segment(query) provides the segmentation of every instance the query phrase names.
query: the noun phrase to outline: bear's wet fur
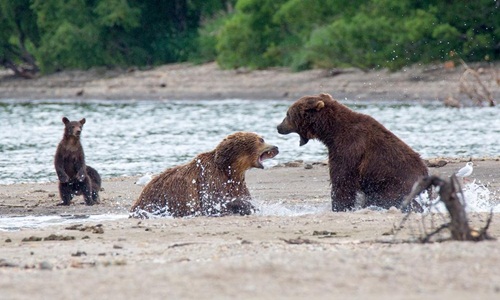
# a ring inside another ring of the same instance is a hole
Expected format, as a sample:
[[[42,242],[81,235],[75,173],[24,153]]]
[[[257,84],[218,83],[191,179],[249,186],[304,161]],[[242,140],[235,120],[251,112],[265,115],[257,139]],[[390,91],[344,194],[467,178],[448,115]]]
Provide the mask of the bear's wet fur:
[[[415,182],[421,178],[428,175],[428,170],[420,156],[401,140],[372,117],[367,115],[355,112],[332,98],[328,93],[302,97],[289,107],[286,117],[277,129],[280,134],[298,133],[300,138],[300,146],[304,145],[311,139],[316,139],[320,141],[327,147],[329,154],[329,166],[332,191],[331,189],[332,211],[347,211],[355,208],[357,193],[362,192],[365,197],[364,206],[375,206],[386,208],[393,206],[400,207],[405,196],[410,193]],[[414,201],[414,210],[420,210],[419,204]]]
[[[93,168],[86,165],[84,152],[81,143],[80,138],[83,127],[86,121],[84,117],[81,121],[71,121],[64,116],[62,120],[65,126],[64,135],[57,148],[54,160],[55,169],[59,180],[59,191],[62,202],[61,205],[70,205],[71,201],[75,195],[83,195],[86,205],[92,205],[99,202],[99,193],[101,186],[101,178],[97,171]]]
[[[140,196],[131,207],[131,217],[146,218],[153,215],[180,217],[186,216],[239,214],[244,215],[250,214],[255,210],[250,201],[251,197],[245,181],[245,172],[251,168],[263,168],[262,161],[278,155],[278,148],[273,145],[266,144],[260,136],[254,133],[244,132],[237,132],[228,136],[220,142],[214,150],[197,155],[193,160],[186,164],[170,168],[152,179],[144,188]]]

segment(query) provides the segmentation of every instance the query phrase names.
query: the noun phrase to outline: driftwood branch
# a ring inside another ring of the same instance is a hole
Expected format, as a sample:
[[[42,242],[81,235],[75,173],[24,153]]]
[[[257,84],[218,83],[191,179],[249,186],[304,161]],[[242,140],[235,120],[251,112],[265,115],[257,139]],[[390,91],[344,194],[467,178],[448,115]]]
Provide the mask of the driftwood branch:
[[[450,224],[448,223],[444,224],[442,224],[442,225],[432,232],[428,234],[425,235],[421,240],[422,243],[426,243],[430,242],[430,239],[435,235],[439,233],[445,229],[448,229]]]
[[[483,83],[481,80],[478,72],[472,69],[460,58],[461,63],[465,68],[465,70],[461,76],[459,82],[459,91],[465,94],[477,105],[482,106],[484,101],[491,107],[495,106],[495,102],[489,90]],[[472,80],[468,79],[472,76]]]
[[[12,70],[15,74],[16,76],[21,77],[27,79],[32,79],[36,77],[36,75],[39,71],[38,67],[36,65],[34,66],[29,67],[29,68],[21,66],[13,62],[12,60],[4,58],[0,58],[0,65],[1,65],[6,68]]]
[[[449,181],[444,180],[436,176],[428,176],[416,183],[411,193],[406,198],[403,205],[409,205],[413,199],[425,190],[429,189],[431,187],[438,187],[440,199],[444,204],[449,214],[450,218],[449,223],[444,224],[433,231],[425,235],[421,240],[423,242],[429,242],[431,237],[441,232],[446,229],[449,229],[452,240],[463,241],[478,241],[495,239],[488,235],[487,230],[491,222],[493,214],[491,213],[484,228],[480,230],[475,230],[470,228],[465,210],[465,203],[463,203],[459,196],[464,199],[460,185],[455,175],[452,175]]]

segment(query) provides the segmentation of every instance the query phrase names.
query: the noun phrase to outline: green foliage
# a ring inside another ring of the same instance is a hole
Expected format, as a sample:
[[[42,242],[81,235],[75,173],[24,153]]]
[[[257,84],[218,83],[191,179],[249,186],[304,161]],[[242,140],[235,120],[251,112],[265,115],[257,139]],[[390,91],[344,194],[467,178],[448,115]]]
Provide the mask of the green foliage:
[[[58,0],[34,0],[32,7],[37,13],[37,25],[42,33],[41,44],[37,50],[36,55],[43,70],[47,72],[67,68],[76,68],[85,69],[94,66],[119,65],[126,65],[130,63],[141,62],[141,52],[133,53],[129,50],[134,47],[134,40],[130,36],[131,30],[139,26],[140,9],[131,5],[127,0],[99,0],[95,1],[75,0],[64,1]]]
[[[221,31],[217,45],[218,56],[217,61],[222,67],[231,68],[236,68],[242,66],[253,68],[261,68],[280,64],[279,52],[273,51],[273,45],[280,40],[279,35],[280,29],[271,22],[273,15],[286,0],[238,0],[236,7],[236,12],[225,24]]]
[[[196,57],[200,41],[198,40],[200,24],[209,24],[202,21],[210,19],[219,14],[224,14],[228,6],[234,5],[235,0],[180,0],[158,1],[144,1],[136,0],[137,5],[141,11],[140,25],[131,33],[138,45],[148,53],[148,56],[143,63],[152,64],[161,64],[173,62],[185,61],[191,57]]]
[[[98,32],[94,26],[86,26],[80,27],[67,21],[65,21],[57,26],[56,30],[49,35],[44,35],[43,40],[43,47],[39,48],[38,52],[39,60],[43,69],[50,71],[66,68],[88,68],[94,65],[103,65],[102,49],[97,38]]]
[[[100,25],[107,27],[121,27],[125,30],[129,30],[135,28],[139,26],[139,22],[140,10],[136,7],[131,7],[126,0],[103,0],[99,1],[94,10],[97,15],[97,20]]]
[[[108,66],[153,65],[190,60],[194,62],[216,61],[224,68],[246,67],[259,69],[274,66],[287,66],[299,70],[315,67],[325,68],[354,66],[365,69],[376,68],[397,69],[409,64],[438,62],[450,59],[450,53],[455,53],[467,61],[498,60],[500,56],[500,21],[497,1],[487,0],[468,1],[464,0],[445,1],[433,0],[354,0],[350,1],[328,0],[157,0],[0,0],[0,63],[22,75],[26,69],[36,71],[39,65],[44,72],[70,68],[86,69],[95,66]]]
[[[449,52],[458,53],[469,60],[500,59],[498,50],[500,21],[497,4],[493,1],[450,1],[388,0],[354,1],[312,1],[290,0],[284,2],[276,12],[259,19],[260,27],[254,26],[250,20],[257,15],[263,15],[266,0],[240,0],[237,4],[243,4],[254,9],[240,9],[226,24],[222,30],[218,60],[223,66],[230,67],[246,66],[255,67],[255,61],[260,55],[259,68],[275,65],[286,65],[296,69],[302,69],[310,67],[337,67],[356,66],[364,69],[385,67],[394,70],[413,63],[428,63],[449,59]],[[261,28],[273,28],[275,34],[268,36]],[[265,60],[272,53],[273,60]]]
[[[217,57],[217,42],[220,35],[221,29],[224,25],[228,18],[228,14],[219,14],[221,15],[213,18],[214,19],[205,20],[201,27],[199,28],[195,43],[195,47],[193,51],[189,54],[189,60],[195,63],[202,63],[206,62],[215,61]]]

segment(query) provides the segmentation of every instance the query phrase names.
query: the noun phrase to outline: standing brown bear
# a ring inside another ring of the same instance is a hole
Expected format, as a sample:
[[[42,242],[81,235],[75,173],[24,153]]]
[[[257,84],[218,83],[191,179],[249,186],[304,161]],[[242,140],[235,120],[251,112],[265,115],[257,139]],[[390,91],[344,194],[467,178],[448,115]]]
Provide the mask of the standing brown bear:
[[[69,205],[74,195],[83,195],[86,205],[92,205],[99,202],[99,197],[98,193],[101,187],[101,178],[97,171],[91,167],[86,165],[83,148],[80,141],[80,137],[83,126],[86,122],[85,118],[79,121],[71,121],[64,116],[62,120],[65,125],[64,135],[57,148],[55,156],[54,163],[59,182],[59,190],[62,201],[61,205]]]
[[[332,188],[331,192],[332,206],[332,211],[346,211],[354,208],[358,191],[365,194],[365,205],[373,205],[385,208],[393,206],[400,207],[405,196],[410,193],[414,183],[420,178],[428,175],[428,171],[420,156],[401,140],[370,116],[355,112],[335,100],[328,93],[312,96],[304,96],[291,105],[284,120],[277,128],[279,134],[299,133],[300,139],[300,146],[304,145],[311,139],[318,139],[328,148],[330,176]],[[420,209],[417,203],[413,203],[416,210]]]
[[[245,132],[238,132],[226,137],[214,150],[197,155],[193,160],[186,164],[169,168],[149,182],[131,208],[131,217],[147,218],[150,214],[178,217],[193,215],[222,215],[234,213],[244,215],[251,214],[254,208],[250,202],[251,197],[245,182],[245,172],[252,168],[263,168],[263,160],[275,157],[278,153],[278,148],[273,145],[266,144],[263,139],[257,134]]]

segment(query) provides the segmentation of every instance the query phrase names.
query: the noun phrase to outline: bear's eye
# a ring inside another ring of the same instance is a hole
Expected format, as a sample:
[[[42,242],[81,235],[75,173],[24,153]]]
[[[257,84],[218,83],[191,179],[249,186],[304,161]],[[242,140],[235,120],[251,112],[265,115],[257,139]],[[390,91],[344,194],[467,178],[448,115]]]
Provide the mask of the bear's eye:
[[[263,138],[259,138],[259,141],[260,143],[264,143],[264,139]]]

